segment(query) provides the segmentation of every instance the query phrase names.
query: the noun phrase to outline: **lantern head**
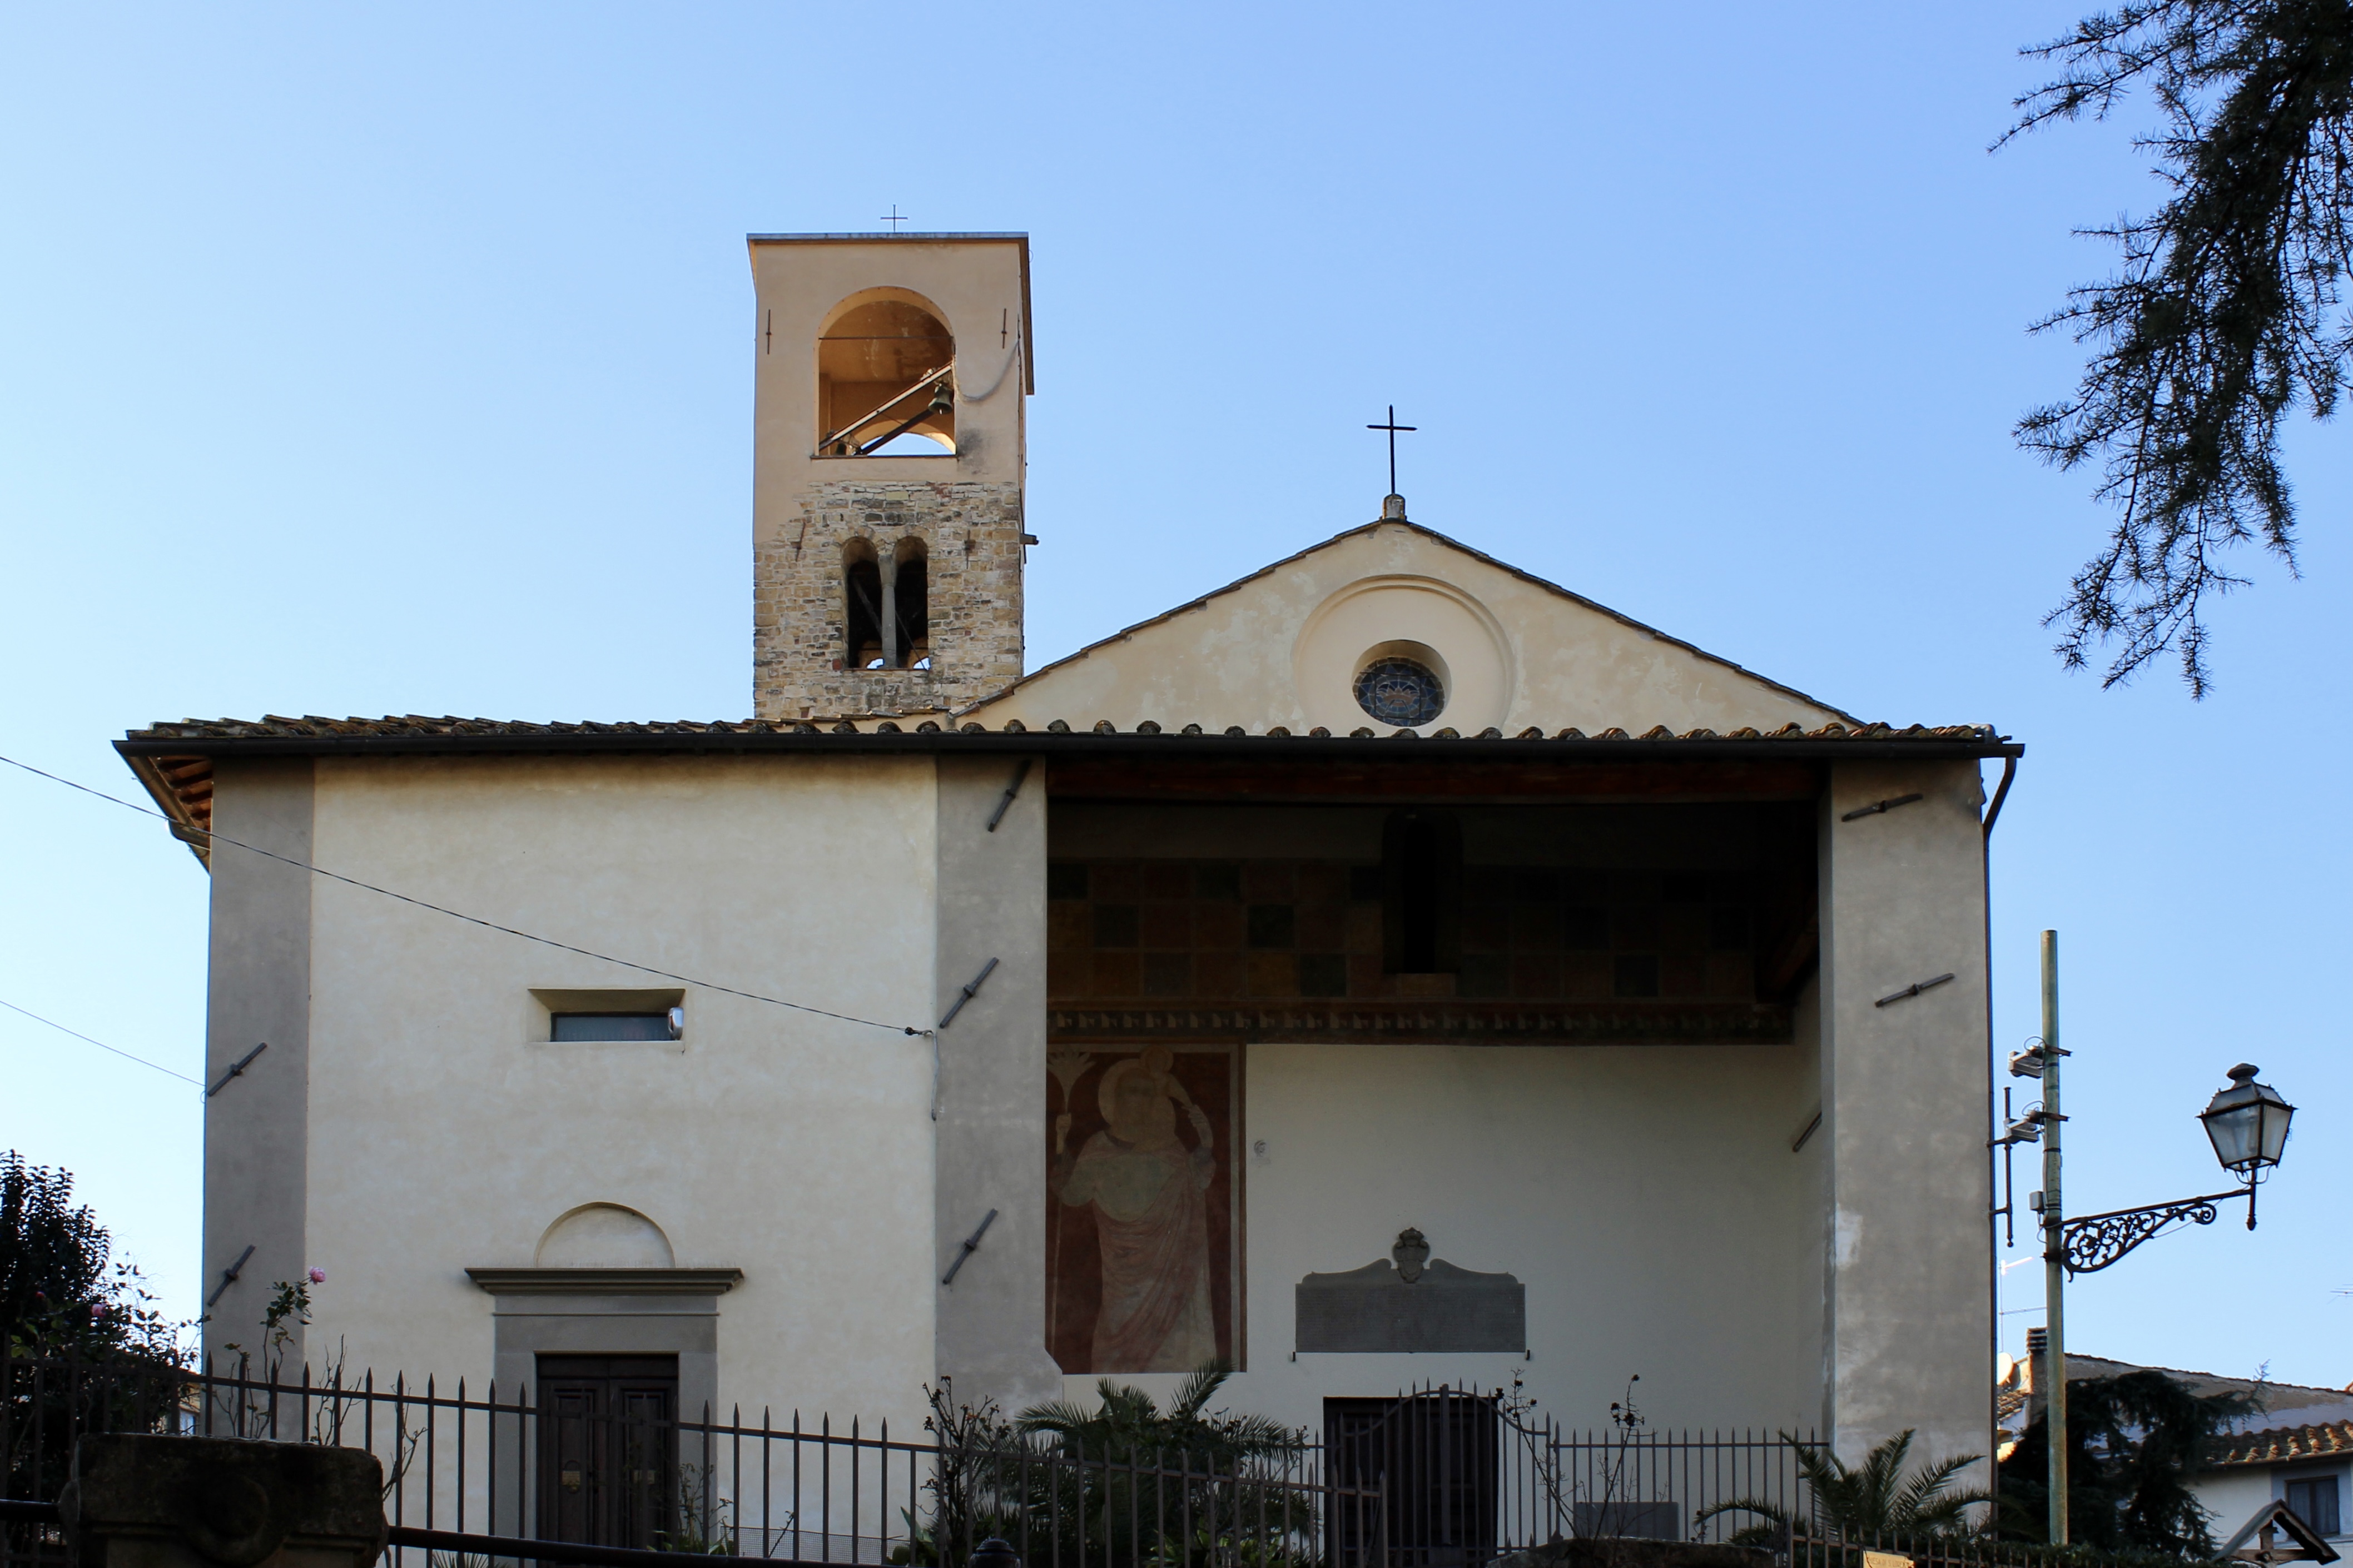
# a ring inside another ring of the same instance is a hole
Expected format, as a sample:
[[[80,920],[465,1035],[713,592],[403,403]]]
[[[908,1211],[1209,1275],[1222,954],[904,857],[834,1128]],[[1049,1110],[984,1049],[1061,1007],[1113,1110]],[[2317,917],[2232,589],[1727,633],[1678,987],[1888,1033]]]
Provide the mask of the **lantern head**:
[[[2231,1085],[2215,1095],[2200,1117],[2221,1165],[2244,1179],[2258,1180],[2262,1170],[2279,1164],[2295,1110],[2270,1086],[2253,1081],[2258,1067],[2242,1063],[2230,1069]]]

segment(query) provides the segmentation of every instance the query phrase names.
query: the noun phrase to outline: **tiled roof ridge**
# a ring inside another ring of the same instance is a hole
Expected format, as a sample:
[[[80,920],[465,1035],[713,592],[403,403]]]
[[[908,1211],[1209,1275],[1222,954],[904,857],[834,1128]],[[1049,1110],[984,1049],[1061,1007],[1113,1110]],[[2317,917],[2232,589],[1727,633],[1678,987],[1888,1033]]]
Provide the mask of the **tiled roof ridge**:
[[[1187,602],[1103,637],[1041,667],[959,711],[974,711],[1020,689],[1050,672],[1151,627],[1166,623],[1345,540],[1389,526],[1400,526],[1523,581],[1715,665],[1721,666],[1823,710],[1852,720],[1842,709],[1657,628],[1430,528],[1403,518],[1384,518],[1344,531]]]
[[[2288,1384],[2263,1377],[2242,1377],[2192,1369],[2156,1366],[2071,1351],[2067,1352],[2071,1381],[2074,1381],[2074,1368],[2084,1361],[2096,1361],[2107,1365],[2124,1367],[2137,1371],[2156,1371],[2179,1378],[2202,1379],[2216,1383],[2242,1384],[2271,1390],[2310,1393],[2343,1397],[2353,1394],[2353,1383],[2342,1387]]]
[[[1017,718],[993,729],[974,721],[943,723],[938,719],[866,714],[781,720],[531,721],[409,714],[379,718],[266,715],[260,720],[189,718],[126,732],[132,742],[262,739],[455,738],[483,739],[557,736],[725,736],[803,733],[860,734],[946,733],[1014,735],[1039,732]],[[1833,721],[1809,731],[1792,721],[1768,732],[1745,727],[1723,733],[1702,726],[1679,732],[1659,723],[1635,736],[1628,728],[1610,727],[1590,735],[1573,726],[1547,733],[1538,726],[1523,729],[1510,739],[1572,743],[1588,741],[1873,741],[1991,742],[2001,738],[1991,724],[1891,726],[1882,722],[1850,724]],[[1148,719],[1124,731],[1107,719],[1086,723],[1056,719],[1041,727],[1043,732],[1145,735],[1165,734],[1162,725]],[[1496,741],[1507,738],[1494,726],[1467,737],[1450,725],[1427,733],[1407,728],[1389,731],[1391,738]],[[1252,738],[1240,724],[1215,731],[1187,724],[1179,734]],[[1303,738],[1280,724],[1260,733],[1266,739]],[[1348,739],[1374,738],[1378,733],[1368,725],[1348,731]],[[1319,726],[1306,731],[1306,738],[1331,738],[1332,731]]]
[[[2206,1464],[2217,1467],[2274,1463],[2353,1453],[2353,1417],[2305,1424],[2295,1427],[2260,1429],[2218,1440],[2209,1450]]]

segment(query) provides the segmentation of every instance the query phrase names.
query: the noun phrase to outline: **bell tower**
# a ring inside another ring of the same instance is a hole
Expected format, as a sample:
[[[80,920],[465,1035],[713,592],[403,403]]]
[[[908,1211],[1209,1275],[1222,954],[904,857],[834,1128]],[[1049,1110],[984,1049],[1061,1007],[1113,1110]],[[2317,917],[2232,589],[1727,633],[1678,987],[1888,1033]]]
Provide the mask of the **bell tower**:
[[[754,716],[773,721],[878,713],[917,715],[964,707],[1020,678],[1023,654],[1025,399],[1031,391],[1028,237],[1019,234],[753,235],[748,242],[756,295]]]

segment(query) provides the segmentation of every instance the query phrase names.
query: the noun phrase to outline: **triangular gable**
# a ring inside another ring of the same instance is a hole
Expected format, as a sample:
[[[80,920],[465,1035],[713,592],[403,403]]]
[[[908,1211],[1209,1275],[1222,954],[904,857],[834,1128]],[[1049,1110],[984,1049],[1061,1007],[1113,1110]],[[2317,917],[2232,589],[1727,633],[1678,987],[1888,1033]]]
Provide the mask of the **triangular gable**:
[[[2260,1508],[2221,1549],[2218,1556],[2265,1565],[2302,1561],[2323,1564],[2337,1561],[2339,1554],[2317,1531],[2289,1508],[2284,1500],[2274,1500]],[[2276,1545],[2276,1536],[2284,1533],[2296,1544],[2291,1549]]]
[[[1376,723],[1355,701],[1354,680],[1370,658],[1391,654],[1440,666],[1447,705],[1424,729],[1561,731],[1735,730],[1860,722],[1848,714],[1413,523],[1393,519],[1355,529],[1047,666],[968,710],[991,729],[1016,719],[1035,729],[1059,719],[1079,728],[1106,720],[1124,731],[1149,720],[1170,731],[1185,728],[1348,731]]]

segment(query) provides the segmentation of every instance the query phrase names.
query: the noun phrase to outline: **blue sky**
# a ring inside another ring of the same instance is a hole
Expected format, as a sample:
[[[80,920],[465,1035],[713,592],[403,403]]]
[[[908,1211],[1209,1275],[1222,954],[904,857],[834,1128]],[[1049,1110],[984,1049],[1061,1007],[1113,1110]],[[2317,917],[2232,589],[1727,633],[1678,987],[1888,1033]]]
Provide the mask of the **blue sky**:
[[[2078,351],[2022,329],[2109,259],[2069,230],[2151,205],[2156,190],[2128,137],[2147,110],[1985,152],[2038,68],[2014,52],[2075,17],[2068,5],[1198,5],[786,6],[20,7],[0,55],[0,149],[11,243],[0,248],[1,751],[107,789],[132,789],[107,743],[128,726],[193,714],[448,712],[532,719],[742,716],[747,710],[752,305],[745,232],[868,230],[894,205],[923,228],[1029,231],[1037,317],[1029,629],[1032,666],[1375,515],[1387,477],[1373,421],[1394,401],[1415,519],[1868,718],[1997,723],[2030,748],[1994,844],[1997,1035],[2010,1047],[2035,1030],[2035,933],[2065,933],[2072,1209],[2109,1208],[2223,1186],[2192,1117],[2234,1061],[2253,1060],[2303,1110],[2256,1234],[2229,1222],[2158,1242],[2070,1294],[2070,1343],[2088,1353],[2339,1386],[2353,1375],[2348,913],[2348,478],[2342,426],[2294,429],[2289,461],[2306,523],[2302,581],[2250,556],[2253,584],[2216,615],[2218,691],[2195,705],[2164,669],[2116,692],[2059,670],[2038,621],[2107,525],[2083,477],[2052,473],[2012,447],[2015,416],[2071,386]],[[0,997],[193,1075],[201,1060],[206,882],[153,823],[0,768]],[[176,1313],[195,1310],[199,1115],[187,1088],[0,1011],[0,1142],[69,1167]],[[2003,1343],[2017,1350],[2041,1290],[2033,1267],[2007,1276]]]

